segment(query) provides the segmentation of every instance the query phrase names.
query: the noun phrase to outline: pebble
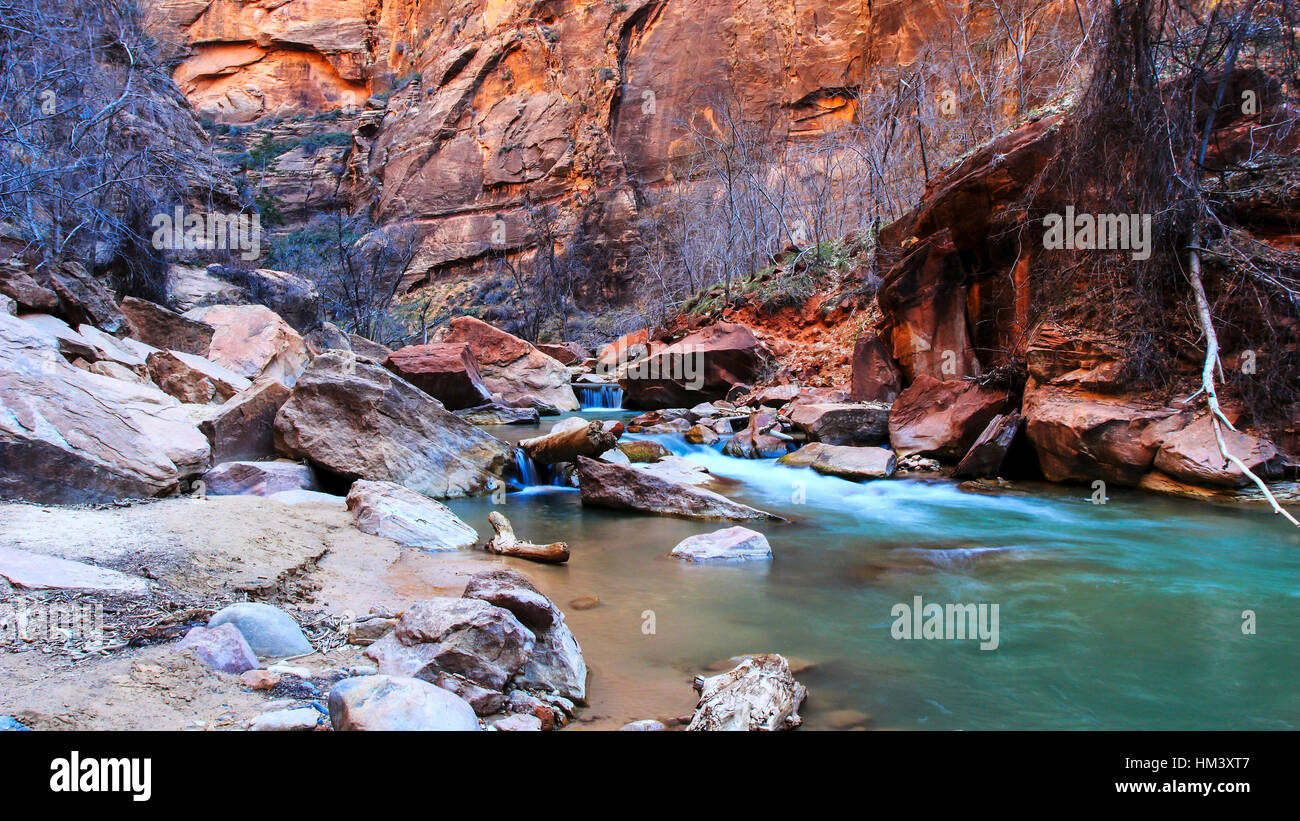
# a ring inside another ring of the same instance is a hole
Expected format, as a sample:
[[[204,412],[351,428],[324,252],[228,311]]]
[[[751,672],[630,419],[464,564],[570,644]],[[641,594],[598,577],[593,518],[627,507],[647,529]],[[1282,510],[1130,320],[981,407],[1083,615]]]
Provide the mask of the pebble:
[[[651,719],[634,721],[629,723],[620,728],[620,731],[663,731],[667,730],[666,725],[660,721]]]
[[[589,596],[577,598],[569,602],[569,605],[572,609],[581,611],[593,609],[601,604],[599,597]]]
[[[250,670],[243,673],[240,678],[242,683],[246,686],[256,690],[269,690],[275,687],[281,680],[280,675],[270,670]]]
[[[321,713],[313,706],[307,706],[264,713],[251,720],[248,729],[252,731],[308,731],[313,730],[322,723],[324,719]]]

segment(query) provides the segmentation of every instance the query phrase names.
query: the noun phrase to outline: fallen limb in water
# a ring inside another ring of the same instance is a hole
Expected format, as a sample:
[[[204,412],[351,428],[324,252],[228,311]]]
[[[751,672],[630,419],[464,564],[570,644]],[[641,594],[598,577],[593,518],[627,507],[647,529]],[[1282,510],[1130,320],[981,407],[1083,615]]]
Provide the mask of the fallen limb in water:
[[[489,521],[496,534],[494,538],[484,545],[484,549],[490,553],[521,558],[543,563],[558,564],[567,562],[570,556],[569,546],[564,541],[545,545],[539,545],[519,540],[509,520],[502,514],[494,511],[489,514]]]
[[[521,441],[520,446],[535,463],[549,465],[576,461],[578,456],[597,457],[616,446],[618,437],[612,433],[605,431],[600,421],[592,421],[585,426],[554,432],[547,435]]]

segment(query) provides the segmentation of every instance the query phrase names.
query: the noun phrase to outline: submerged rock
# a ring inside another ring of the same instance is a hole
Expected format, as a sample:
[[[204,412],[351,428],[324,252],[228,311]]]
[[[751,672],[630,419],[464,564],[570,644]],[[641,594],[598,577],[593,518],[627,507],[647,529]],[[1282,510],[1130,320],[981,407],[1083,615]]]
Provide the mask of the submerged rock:
[[[347,506],[354,514],[358,529],[369,534],[391,539],[407,546],[432,551],[451,551],[473,546],[478,540],[478,533],[442,504],[395,483],[360,480],[354,483],[347,497]]]
[[[242,602],[228,606],[210,618],[209,628],[230,624],[241,633],[258,657],[282,658],[313,653],[313,648],[294,619],[276,607],[261,602]]]
[[[767,539],[762,533],[738,526],[704,534],[698,534],[687,538],[678,543],[670,553],[673,557],[693,562],[728,560],[763,560],[772,558],[772,552]]]
[[[330,718],[333,728],[338,731],[476,731],[481,729],[474,711],[470,705],[453,693],[418,679],[380,674],[343,680],[334,685],[328,698]]]
[[[786,659],[776,653],[748,657],[732,670],[709,678],[697,677],[694,685],[701,696],[687,730],[694,731],[773,731],[797,728],[803,722],[797,711],[807,696],[807,690],[795,680]]]

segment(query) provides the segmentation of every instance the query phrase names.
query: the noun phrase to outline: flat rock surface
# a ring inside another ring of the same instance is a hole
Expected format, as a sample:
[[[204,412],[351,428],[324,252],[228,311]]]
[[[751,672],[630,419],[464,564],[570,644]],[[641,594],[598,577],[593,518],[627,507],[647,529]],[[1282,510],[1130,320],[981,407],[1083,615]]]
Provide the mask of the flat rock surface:
[[[0,575],[16,586],[31,589],[82,590],[143,595],[148,591],[147,582],[141,578],[79,562],[8,547],[0,546]]]

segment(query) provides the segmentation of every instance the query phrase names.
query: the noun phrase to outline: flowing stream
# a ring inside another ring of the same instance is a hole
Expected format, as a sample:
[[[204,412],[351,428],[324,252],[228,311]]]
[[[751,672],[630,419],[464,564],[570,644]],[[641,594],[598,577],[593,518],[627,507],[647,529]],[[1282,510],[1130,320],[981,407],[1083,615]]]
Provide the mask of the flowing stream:
[[[693,565],[666,557],[680,539],[730,525],[584,508],[576,491],[546,486],[510,495],[503,508],[481,499],[452,502],[455,511],[483,533],[488,512],[501,508],[522,536],[535,542],[568,541],[574,554],[566,567],[525,567],[565,610],[593,670],[592,710],[613,722],[688,714],[695,701],[689,678],[717,661],[745,652],[777,652],[815,665],[797,676],[810,690],[805,726],[929,729],[1300,729],[1300,666],[1294,640],[1300,617],[1300,535],[1266,512],[1112,490],[1104,506],[1090,502],[1090,488],[1034,484],[994,493],[962,491],[950,481],[894,480],[859,484],[773,463],[726,458],[716,447],[687,446],[679,436],[651,437],[727,482],[713,487],[729,497],[786,516],[791,523],[746,524],[767,534],[775,557],[772,561]],[[891,609],[918,596],[926,603],[996,603],[999,607],[999,647],[985,652],[971,640],[895,640]],[[550,429],[552,418],[538,428],[497,428],[492,433],[513,442]],[[1256,613],[1256,634],[1243,634],[1243,610]],[[569,601],[598,596],[600,606],[579,611]]]

